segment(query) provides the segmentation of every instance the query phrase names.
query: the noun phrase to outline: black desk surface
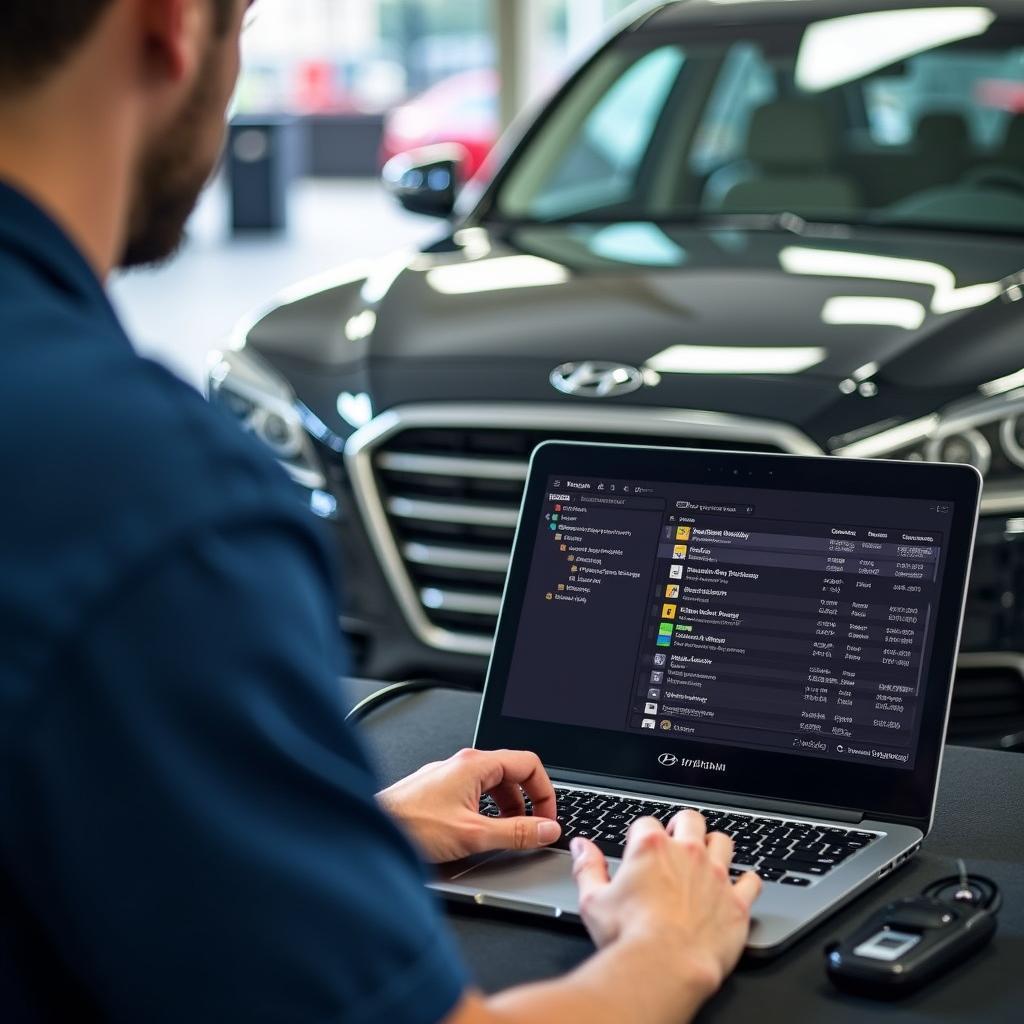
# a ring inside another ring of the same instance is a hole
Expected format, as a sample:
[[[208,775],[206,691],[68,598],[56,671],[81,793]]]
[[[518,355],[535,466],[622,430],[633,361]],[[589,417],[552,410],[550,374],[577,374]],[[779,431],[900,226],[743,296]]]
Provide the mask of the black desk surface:
[[[945,756],[935,827],[920,852],[910,863],[817,928],[778,959],[767,964],[743,965],[701,1015],[700,1021],[827,1021],[832,1024],[865,1020],[869,1016],[907,1021],[1024,1022],[1024,755],[950,747]],[[897,1004],[876,1003],[843,995],[833,989],[824,975],[822,948],[828,940],[847,934],[879,905],[898,897],[917,894],[934,879],[955,872],[955,858],[964,857],[969,869],[993,878],[1003,891],[1004,903],[995,940],[971,961],[923,991]],[[480,916],[471,909],[452,906],[450,917],[467,962],[481,987],[488,991],[563,973],[587,956],[593,948],[584,932],[571,926],[517,917]],[[361,726],[385,784],[409,773],[428,761],[444,758],[471,742],[479,696],[443,689],[398,699],[371,714]],[[351,684],[358,696],[368,692],[368,684]]]

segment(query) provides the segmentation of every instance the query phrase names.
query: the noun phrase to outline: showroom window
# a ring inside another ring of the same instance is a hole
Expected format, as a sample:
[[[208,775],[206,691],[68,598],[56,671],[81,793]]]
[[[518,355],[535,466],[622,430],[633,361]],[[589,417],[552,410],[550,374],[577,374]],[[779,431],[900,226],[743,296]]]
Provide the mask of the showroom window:
[[[253,114],[276,112],[303,115],[378,114],[433,86],[467,71],[494,66],[494,51],[491,0],[291,0],[284,4],[258,4],[245,34],[243,73],[237,99],[239,112]]]
[[[379,114],[463,73],[497,67],[495,5],[500,0],[288,0],[282,3],[260,3],[254,7],[244,38],[245,57],[237,102],[239,113],[260,115],[273,112],[302,115]],[[607,29],[608,21],[628,8],[633,0],[529,0],[534,93],[557,81],[566,63],[584,54]],[[476,107],[496,108],[496,84],[483,78],[463,81],[462,90]],[[469,111],[469,117],[480,117],[480,109]],[[458,108],[446,113],[458,118]]]

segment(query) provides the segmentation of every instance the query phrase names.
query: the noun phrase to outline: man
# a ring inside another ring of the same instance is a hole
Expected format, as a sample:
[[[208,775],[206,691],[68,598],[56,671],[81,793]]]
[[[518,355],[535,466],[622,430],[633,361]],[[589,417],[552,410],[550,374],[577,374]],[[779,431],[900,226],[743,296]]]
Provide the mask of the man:
[[[407,836],[425,859],[443,860],[490,848],[543,846],[559,835],[550,780],[532,753],[465,751],[376,795],[371,773],[339,710],[336,686],[343,668],[328,559],[316,529],[272,459],[190,389],[132,352],[100,283],[116,265],[159,259],[171,251],[221,145],[223,114],[235,81],[246,0],[9,0],[0,33],[0,465],[4,487],[0,526],[0,1014],[3,1021],[288,1022],[680,1021],[689,1018],[735,965],[744,941],[758,879],[727,880],[732,843],[690,812],[665,829],[649,818],[636,824],[614,881],[598,848],[580,839],[573,850],[585,918],[599,952],[569,976],[484,999],[470,987]],[[476,813],[481,792],[492,792],[504,815],[492,821]],[[524,816],[523,791],[533,799],[536,815]]]

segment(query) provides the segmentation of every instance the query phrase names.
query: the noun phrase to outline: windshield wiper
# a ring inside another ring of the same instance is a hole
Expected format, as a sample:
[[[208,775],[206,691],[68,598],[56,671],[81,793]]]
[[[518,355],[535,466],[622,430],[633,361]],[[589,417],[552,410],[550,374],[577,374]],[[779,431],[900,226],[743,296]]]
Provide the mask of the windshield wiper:
[[[716,220],[742,227],[747,230],[780,230],[800,236],[805,235],[812,224],[799,215],[790,211],[782,211],[775,213],[735,213],[709,214],[704,217],[707,221]]]
[[[829,220],[809,220],[791,211],[744,213],[718,212],[713,211],[658,215],[648,211],[623,210],[587,212],[548,218],[508,218],[493,216],[486,218],[488,222],[507,228],[522,228],[580,226],[606,226],[627,223],[650,223],[660,225],[726,230],[730,228],[754,232],[784,232],[796,235],[823,238],[848,238],[857,231],[868,229],[931,233],[968,234],[1006,238],[1024,238],[1024,225],[1003,228],[996,226],[866,217]]]

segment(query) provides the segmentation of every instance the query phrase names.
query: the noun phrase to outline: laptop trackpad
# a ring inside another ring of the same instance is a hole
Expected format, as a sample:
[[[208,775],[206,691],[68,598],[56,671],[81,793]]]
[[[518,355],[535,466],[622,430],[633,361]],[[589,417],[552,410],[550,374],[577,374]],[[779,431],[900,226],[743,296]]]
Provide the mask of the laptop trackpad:
[[[501,903],[503,899],[543,905],[547,907],[575,913],[578,909],[577,887],[572,876],[572,860],[567,852],[546,850],[527,853],[503,853],[489,859],[454,879],[459,886],[475,890],[485,898],[479,901],[487,903],[486,895],[491,894],[499,898],[492,902]],[[609,867],[614,872],[618,865],[618,861],[609,861]]]

